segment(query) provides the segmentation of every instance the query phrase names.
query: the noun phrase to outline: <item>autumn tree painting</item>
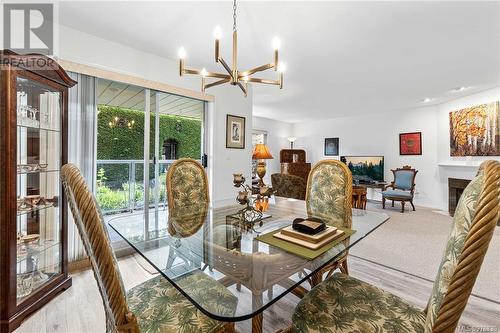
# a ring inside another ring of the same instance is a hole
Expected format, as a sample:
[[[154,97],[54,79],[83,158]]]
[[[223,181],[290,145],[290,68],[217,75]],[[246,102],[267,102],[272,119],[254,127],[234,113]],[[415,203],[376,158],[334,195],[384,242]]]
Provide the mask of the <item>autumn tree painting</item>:
[[[500,119],[499,108],[499,101],[471,107],[449,113],[450,129],[450,152],[451,156],[500,156],[500,136],[499,123]]]

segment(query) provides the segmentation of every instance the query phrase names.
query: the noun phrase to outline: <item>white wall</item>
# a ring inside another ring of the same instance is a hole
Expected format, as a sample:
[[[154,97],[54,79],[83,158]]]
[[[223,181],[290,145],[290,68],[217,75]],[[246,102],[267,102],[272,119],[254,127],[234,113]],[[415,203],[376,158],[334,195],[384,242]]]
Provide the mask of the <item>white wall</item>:
[[[232,86],[228,87],[215,87],[212,91],[216,96],[214,117],[215,115],[215,124],[213,128],[213,133],[214,145],[212,157],[212,196],[215,207],[236,204],[237,189],[232,185],[233,173],[241,173],[248,177],[249,182],[251,177],[251,169],[252,143],[251,139],[252,119],[252,99],[253,93],[250,87],[246,99],[240,89]],[[233,115],[245,117],[245,149],[229,149],[225,148],[226,140],[226,116],[228,113]]]
[[[476,105],[500,100],[500,87],[434,106],[396,112],[380,113],[366,116],[347,117],[328,120],[306,122],[294,124],[292,134],[298,138],[296,144],[297,148],[305,148],[308,155],[308,160],[314,163],[326,158],[340,158],[338,157],[324,157],[324,139],[328,137],[340,137],[340,155],[385,155],[385,180],[392,180],[391,169],[407,164],[417,168],[415,204],[440,209],[447,211],[448,207],[448,178],[472,179],[477,171],[480,162],[487,159],[500,160],[500,157],[450,157],[449,136],[449,112]],[[399,134],[404,132],[422,132],[423,155],[419,156],[399,156]],[[460,164],[463,166],[438,166],[439,164]]]
[[[416,204],[431,206],[435,206],[439,200],[438,194],[434,191],[438,176],[436,172],[437,157],[435,152],[436,138],[435,107],[428,107],[415,110],[409,110],[396,113],[377,114],[366,116],[347,117],[318,121],[294,124],[294,135],[298,138],[295,146],[306,149],[308,160],[313,164],[323,159],[332,158],[339,159],[339,157],[324,156],[324,138],[339,137],[339,155],[383,155],[385,159],[385,180],[392,180],[392,174],[390,170],[405,165],[410,165],[419,170],[416,180],[417,186],[415,197]],[[423,156],[399,156],[399,134],[403,132],[422,132]]]
[[[232,173],[240,172],[251,174],[251,140],[252,118],[252,92],[245,98],[239,88],[231,86],[223,86],[209,90],[215,97],[215,101],[209,108],[209,129],[210,133],[209,146],[210,166],[212,201],[216,207],[228,203],[234,203],[236,192],[232,184]],[[179,77],[178,70],[178,62],[149,54],[133,48],[75,30],[64,26],[59,26],[59,52],[55,55],[62,59],[160,82],[194,90],[200,90],[200,78],[188,76]],[[246,117],[246,149],[225,149],[225,122],[227,113]]]
[[[289,141],[286,139],[292,135],[293,125],[290,123],[283,122],[266,118],[253,116],[253,129],[267,132],[267,145],[271,153],[274,158],[271,160],[266,160],[266,165],[267,163],[265,181],[270,183],[270,175],[274,173],[279,173],[281,169],[279,158],[280,150],[289,148]]]

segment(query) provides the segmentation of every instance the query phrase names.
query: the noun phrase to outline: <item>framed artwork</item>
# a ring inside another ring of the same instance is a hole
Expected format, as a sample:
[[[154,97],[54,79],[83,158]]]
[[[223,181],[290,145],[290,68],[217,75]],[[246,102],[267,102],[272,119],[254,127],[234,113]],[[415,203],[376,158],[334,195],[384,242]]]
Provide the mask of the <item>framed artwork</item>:
[[[409,133],[399,133],[399,139],[400,155],[422,155],[422,143],[421,132],[413,132]]]
[[[245,149],[245,119],[246,118],[228,114],[226,118],[226,148],[241,149]]]
[[[455,111],[449,113],[450,139],[450,156],[500,156],[500,122],[499,107],[500,101],[483,104]]]
[[[339,154],[339,138],[325,138],[324,151],[324,155],[327,156],[338,156]]]

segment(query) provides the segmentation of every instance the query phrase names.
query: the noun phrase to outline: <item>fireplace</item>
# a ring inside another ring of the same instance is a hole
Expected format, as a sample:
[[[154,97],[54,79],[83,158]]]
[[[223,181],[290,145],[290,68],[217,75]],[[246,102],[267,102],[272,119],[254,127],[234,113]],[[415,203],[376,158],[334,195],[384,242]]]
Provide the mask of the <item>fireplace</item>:
[[[461,195],[466,187],[470,182],[471,180],[451,178],[448,178],[449,200],[449,212],[450,216],[453,216],[457,205]]]

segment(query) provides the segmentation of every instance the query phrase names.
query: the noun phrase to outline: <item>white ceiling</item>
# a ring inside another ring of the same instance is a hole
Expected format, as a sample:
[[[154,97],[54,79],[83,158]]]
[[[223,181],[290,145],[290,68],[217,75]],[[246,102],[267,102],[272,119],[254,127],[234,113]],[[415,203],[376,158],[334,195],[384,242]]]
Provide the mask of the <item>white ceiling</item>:
[[[143,111],[145,110],[145,93],[144,88],[113,81],[99,79],[97,86],[97,103],[100,105],[114,106]],[[150,108],[151,112],[156,112],[156,100],[159,106],[158,110],[160,114],[178,115],[191,118],[203,119],[204,102],[199,100],[171,94],[160,92],[157,97],[155,92],[153,92],[150,101]]]
[[[341,116],[408,109],[442,102],[500,85],[500,2],[305,2],[245,1],[238,4],[239,64],[242,70],[272,61],[271,38],[278,35],[282,40],[281,59],[286,62],[285,85],[281,91],[275,86],[254,85],[254,115],[294,122],[309,119],[325,119]],[[220,70],[213,62],[213,28],[218,24],[223,28],[224,36],[221,42],[224,58],[230,60],[230,34],[232,27],[232,3],[227,1],[217,2],[154,2],[138,2],[86,1],[82,2],[64,2],[59,5],[60,23],[97,36],[129,45],[147,52],[174,59],[180,46],[184,46],[188,53],[188,64],[213,70]],[[459,93],[451,93],[451,88],[468,86],[472,88]],[[421,103],[425,97],[434,98],[430,103]]]

